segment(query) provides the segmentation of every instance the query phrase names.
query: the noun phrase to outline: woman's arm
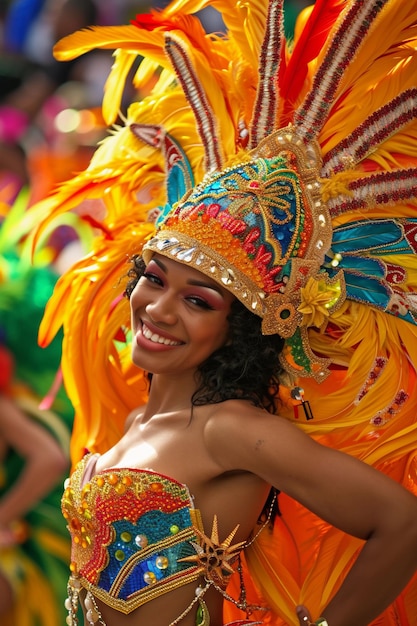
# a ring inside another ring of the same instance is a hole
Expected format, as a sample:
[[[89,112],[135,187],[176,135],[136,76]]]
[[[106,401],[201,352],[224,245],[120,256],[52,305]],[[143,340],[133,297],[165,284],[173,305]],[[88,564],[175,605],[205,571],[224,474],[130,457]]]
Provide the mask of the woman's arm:
[[[367,625],[383,611],[401,592],[417,568],[417,498],[389,478],[357,460],[326,448],[324,452],[321,445],[311,458],[313,463],[328,463],[328,468],[313,469],[308,485],[311,493],[297,498],[298,489],[288,486],[287,492],[328,522],[346,532],[366,540],[365,544],[338,592],[322,613],[331,626]],[[327,471],[329,475],[326,481],[322,474]]]
[[[323,519],[343,531],[367,541],[340,589],[323,612],[330,626],[366,626],[375,618],[397,597],[417,568],[417,498],[397,483],[371,467],[345,454],[320,445],[284,419],[260,413],[251,414],[246,411],[226,418],[216,436],[216,459],[227,470],[240,468],[254,473],[295,499]]]
[[[7,530],[10,524],[25,515],[42,497],[46,495],[61,477],[68,465],[68,461],[63,450],[48,431],[33,419],[27,417],[21,409],[8,397],[0,394],[0,436],[3,442],[23,457],[25,465],[15,482],[3,496],[0,500],[0,528],[4,531],[3,535],[7,537]]]

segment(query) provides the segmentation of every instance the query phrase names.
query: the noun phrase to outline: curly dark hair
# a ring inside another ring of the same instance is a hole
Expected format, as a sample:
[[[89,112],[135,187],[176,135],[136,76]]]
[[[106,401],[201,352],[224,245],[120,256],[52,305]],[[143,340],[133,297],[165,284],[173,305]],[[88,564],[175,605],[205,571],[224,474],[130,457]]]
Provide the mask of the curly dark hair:
[[[198,367],[199,385],[192,398],[192,405],[212,404],[231,399],[243,399],[252,402],[255,406],[264,408],[270,412],[275,414],[280,375],[283,371],[278,356],[283,349],[284,341],[279,335],[261,335],[261,318],[249,311],[238,299],[233,301],[228,319],[229,325],[229,334],[227,343],[217,350]],[[128,273],[129,280],[124,294],[129,298],[140,277],[144,274],[146,266],[141,256],[136,255],[131,259],[132,265]]]

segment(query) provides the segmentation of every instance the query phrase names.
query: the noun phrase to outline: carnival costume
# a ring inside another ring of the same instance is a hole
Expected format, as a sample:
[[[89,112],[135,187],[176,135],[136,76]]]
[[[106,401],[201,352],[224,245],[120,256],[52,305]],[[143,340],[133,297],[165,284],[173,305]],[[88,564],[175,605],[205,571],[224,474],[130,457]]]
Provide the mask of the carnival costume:
[[[106,86],[103,111],[109,125],[116,120],[123,85],[137,55],[144,57],[133,79],[142,89],[155,80],[149,96],[130,105],[124,125],[117,127],[98,149],[88,167],[33,211],[34,218],[43,220],[32,243],[71,209],[98,230],[92,252],[59,281],[42,323],[40,341],[46,345],[62,324],[65,330],[63,374],[77,414],[71,452],[76,463],[85,447],[97,453],[106,450],[120,437],[125,416],[147,395],[143,374],[130,363],[129,310],[118,279],[126,273],[126,258],[139,253],[147,259],[156,251],[205,273],[231,292],[261,320],[264,334],[279,333],[287,342],[281,360],[296,394],[282,386],[280,412],[321,442],[364,460],[417,494],[416,416],[417,320],[417,88],[417,5],[401,0],[319,0],[300,16],[293,42],[285,42],[282,32],[282,1],[239,2],[177,0],[162,11],[138,16],[129,26],[83,30],[57,44],[56,56],[64,61],[97,47],[116,49],[114,65]],[[259,603],[270,608],[263,618],[263,624],[295,624],[294,607],[301,602],[318,615],[339,587],[362,543],[329,526],[286,496],[279,495],[281,515],[244,550],[246,578],[255,581]],[[417,577],[374,624],[412,626],[417,613]],[[209,4],[221,12],[228,36],[206,34],[193,13]],[[233,604],[225,601],[225,622],[238,615]],[[233,576],[227,594],[233,594]]]

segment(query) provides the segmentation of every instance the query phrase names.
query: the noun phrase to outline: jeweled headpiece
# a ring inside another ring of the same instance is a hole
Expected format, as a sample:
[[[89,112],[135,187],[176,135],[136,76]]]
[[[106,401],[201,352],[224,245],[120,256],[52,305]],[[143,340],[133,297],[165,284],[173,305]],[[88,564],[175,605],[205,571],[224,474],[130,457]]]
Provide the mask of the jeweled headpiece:
[[[289,127],[274,133],[260,149],[245,154],[248,160],[207,175],[202,182],[189,192],[159,221],[157,234],[143,247],[143,255],[146,261],[152,251],[167,255],[208,275],[228,289],[251,311],[263,318],[262,330],[266,334],[278,333],[284,337],[291,337],[302,322],[302,314],[299,310],[302,289],[311,277],[323,285],[328,284],[328,304],[332,306],[342,299],[342,276],[330,283],[327,274],[320,270],[331,242],[331,224],[327,208],[320,200],[318,176],[319,155],[317,147],[312,144],[306,149],[301,145],[290,146],[295,133]]]

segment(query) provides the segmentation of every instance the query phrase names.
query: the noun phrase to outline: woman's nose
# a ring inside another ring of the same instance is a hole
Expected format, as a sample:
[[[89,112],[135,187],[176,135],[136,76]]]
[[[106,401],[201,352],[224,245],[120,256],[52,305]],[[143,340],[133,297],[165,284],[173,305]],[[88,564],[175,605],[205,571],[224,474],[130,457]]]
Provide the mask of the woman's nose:
[[[146,305],[145,310],[153,322],[161,322],[173,325],[177,319],[175,303],[174,298],[168,293],[161,294],[154,300]]]

